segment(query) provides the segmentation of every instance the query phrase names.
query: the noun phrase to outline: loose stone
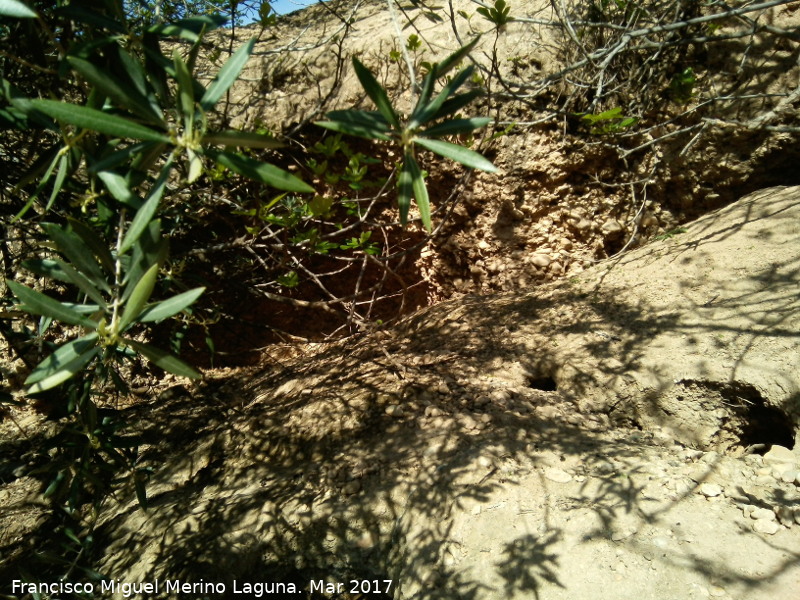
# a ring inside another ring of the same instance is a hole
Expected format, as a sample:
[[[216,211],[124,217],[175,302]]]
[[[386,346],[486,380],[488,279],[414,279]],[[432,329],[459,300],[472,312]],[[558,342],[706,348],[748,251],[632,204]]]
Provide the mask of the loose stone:
[[[709,497],[714,497],[718,496],[722,493],[723,489],[722,487],[716,484],[710,483],[703,483],[700,487],[700,491],[704,496]]]
[[[775,513],[771,510],[766,508],[760,507],[762,508],[756,508],[752,511],[750,515],[752,519],[759,520],[775,520]]]
[[[780,525],[775,521],[771,521],[763,519],[755,521],[753,525],[754,531],[760,533],[768,535],[773,535],[780,530]]]
[[[768,463],[794,463],[798,461],[798,457],[788,448],[778,445],[773,445],[771,449],[764,455],[764,461]]]
[[[572,479],[572,475],[563,470],[559,468],[554,467],[550,467],[545,470],[545,477],[550,480],[559,483],[569,483]]]
[[[542,254],[534,254],[530,259],[530,263],[537,267],[544,268],[548,267],[552,261],[550,257],[546,255]]]
[[[402,406],[398,405],[391,405],[385,408],[385,412],[388,416],[395,417],[403,417],[403,410]]]

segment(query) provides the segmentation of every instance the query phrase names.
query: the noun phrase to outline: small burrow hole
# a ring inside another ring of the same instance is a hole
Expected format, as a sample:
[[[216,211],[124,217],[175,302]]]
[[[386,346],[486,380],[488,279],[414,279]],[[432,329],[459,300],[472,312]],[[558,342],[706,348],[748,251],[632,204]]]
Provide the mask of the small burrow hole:
[[[780,445],[790,449],[794,447],[795,432],[790,418],[782,411],[774,407],[756,404],[748,406],[743,415],[740,432],[740,442],[743,447],[763,444],[765,453],[773,445]]]
[[[528,387],[542,391],[552,392],[557,391],[557,384],[554,378],[550,376],[543,376],[539,377],[535,377],[528,380]]]

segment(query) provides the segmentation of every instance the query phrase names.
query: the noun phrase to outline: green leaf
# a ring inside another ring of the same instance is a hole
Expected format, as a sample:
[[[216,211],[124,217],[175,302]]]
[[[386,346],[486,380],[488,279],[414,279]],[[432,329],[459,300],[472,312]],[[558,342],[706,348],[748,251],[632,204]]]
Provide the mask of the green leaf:
[[[404,168],[408,168],[408,173],[410,174],[416,203],[419,209],[422,222],[426,230],[430,233],[432,228],[431,223],[431,212],[428,192],[419,166],[412,154],[407,152],[404,158]]]
[[[92,25],[99,28],[107,29],[113,33],[126,34],[125,28],[118,22],[89,9],[73,5],[63,6],[55,11],[60,16],[65,16],[75,21]]]
[[[203,173],[203,162],[199,154],[189,147],[187,150],[187,161],[189,165],[187,177],[187,183],[190,184],[195,182]]]
[[[199,287],[177,295],[173,297],[150,306],[142,312],[137,320],[140,322],[159,322],[171,317],[180,312],[195,302],[202,294],[206,289],[203,287]]]
[[[74,376],[85,368],[91,360],[101,353],[102,349],[98,347],[94,347],[65,364],[60,369],[51,372],[32,385],[27,389],[27,393],[32,394],[47,390],[57,386]],[[45,359],[36,369],[40,368],[49,359]]]
[[[452,68],[456,67],[461,60],[474,48],[480,38],[481,37],[477,37],[471,41],[471,42],[457,50],[435,66],[436,77],[440,78],[447,74]]]
[[[41,226],[47,235],[55,244],[58,250],[64,254],[74,266],[92,281],[98,287],[110,293],[111,289],[107,282],[100,266],[91,251],[77,235],[51,223],[42,223]]]
[[[59,260],[55,260],[59,265],[62,273],[65,275],[69,282],[76,286],[87,296],[105,310],[107,306],[105,300],[100,292],[89,279],[69,265]]]
[[[433,138],[448,135],[456,135],[464,133],[468,133],[474,130],[488,125],[493,119],[486,117],[477,117],[466,119],[457,119],[449,120],[433,126],[421,132],[421,136]]]
[[[0,16],[16,18],[37,18],[37,13],[30,9],[23,3],[17,0],[0,0]]]
[[[352,61],[358,78],[367,94],[371,98],[386,121],[396,129],[400,129],[400,123],[397,115],[392,107],[386,92],[380,85],[372,74],[357,58],[353,57]]]
[[[84,106],[80,106],[58,101],[42,99],[30,100],[32,107],[52,118],[81,128],[95,131],[117,137],[171,143],[170,138],[164,134],[126,119]]]
[[[152,142],[144,142],[136,144],[131,144],[119,150],[110,151],[107,155],[101,157],[87,157],[88,169],[89,173],[96,173],[114,168],[121,164],[126,163],[133,157],[145,152],[149,149],[155,147],[163,148],[164,144]],[[94,162],[93,158],[100,158]],[[113,149],[116,146],[109,146]]]
[[[408,129],[415,129],[421,125],[431,120],[436,116],[446,100],[449,97],[469,78],[473,70],[473,66],[469,66],[458,73],[440,92],[435,99],[428,104],[422,107],[413,114],[408,125]]]
[[[310,186],[291,174],[273,165],[261,162],[242,155],[219,151],[206,149],[206,153],[220,164],[244,176],[264,183],[278,189],[301,193],[313,193],[314,189]]]
[[[203,144],[213,144],[233,147],[268,148],[272,149],[286,146],[271,136],[249,132],[230,130],[228,131],[206,133],[201,140]]]
[[[96,342],[99,336],[96,331],[85,336],[81,337],[61,346],[53,353],[36,366],[25,381],[25,385],[31,385],[40,382],[55,373],[62,370],[70,363],[96,347]]]
[[[319,121],[314,124],[338,132],[369,139],[378,139],[386,141],[391,141],[390,137],[386,135],[383,131],[366,126],[360,123],[347,123],[340,121]]]
[[[35,164],[20,180],[15,188],[15,191],[35,178],[40,173],[44,162],[49,159],[52,154],[52,159],[44,173],[40,178],[37,187],[22,209],[14,217],[14,221],[21,219],[35,202],[41,192],[49,181],[56,166],[60,163],[61,157],[60,149],[51,148],[36,161],[38,163],[42,160],[42,164]]]
[[[19,308],[31,314],[46,316],[71,325],[78,325],[92,329],[97,329],[97,323],[81,315],[46,295],[13,281],[9,280],[7,284],[12,293],[23,303]]]
[[[200,101],[201,107],[206,111],[211,110],[228,90],[238,77],[242,69],[248,60],[253,49],[256,39],[252,38],[235,52],[226,62],[220,70],[216,78],[207,89]]]
[[[478,153],[463,147],[447,142],[425,138],[415,137],[412,141],[427,149],[432,151],[442,156],[456,161],[468,167],[479,169],[489,172],[496,172],[497,168],[487,159]]]
[[[158,205],[164,192],[172,167],[172,158],[170,158],[162,168],[160,175],[152,187],[145,202],[137,212],[127,232],[119,249],[120,254],[127,252],[139,238],[143,232],[153,219],[157,211]]]
[[[141,61],[134,58],[119,45],[116,45],[115,48],[119,62],[123,68],[123,72],[129,78],[131,83],[143,98],[144,97],[150,106],[153,114],[157,116],[160,122],[163,122],[163,113],[153,89],[149,84],[148,77]]]
[[[435,71],[431,70],[426,76],[423,83],[418,101],[414,109],[413,113],[415,113],[423,106],[428,103],[432,95],[436,79]]]
[[[125,286],[122,297],[124,302],[135,287],[127,283],[138,281],[142,274],[154,264],[162,264],[166,259],[168,252],[167,240],[161,236],[160,220],[156,219],[149,223],[138,240],[133,246],[130,256],[122,256],[125,275],[122,282]]]
[[[481,90],[472,90],[472,91],[454,96],[443,103],[438,111],[430,120],[434,121],[456,112],[473,101],[484,94]]]
[[[172,23],[155,25],[150,27],[147,31],[149,33],[155,33],[166,36],[174,36],[183,38],[193,42],[198,42],[200,33],[211,31],[224,25],[227,23],[227,19],[221,15],[214,14],[210,15],[192,16]]]
[[[78,314],[85,315],[94,315],[100,311],[100,306],[95,304],[79,304],[67,302],[61,302],[61,306]]]
[[[388,141],[392,138],[387,135],[391,133],[390,125],[379,112],[367,111],[344,110],[330,112],[326,115],[331,121],[316,122],[317,125],[337,131],[370,139],[379,139]]]
[[[165,125],[163,117],[139,91],[116,77],[106,69],[100,68],[88,61],[74,56],[68,56],[67,60],[87,81],[107,96],[111,98],[121,106],[130,110],[146,121],[160,125]]]
[[[137,282],[126,303],[120,322],[120,331],[124,331],[133,320],[141,314],[142,310],[152,294],[156,282],[160,265],[157,263],[151,266],[142,276]],[[129,286],[133,282],[129,282]]]
[[[186,64],[181,57],[179,49],[176,47],[173,52],[173,59],[178,87],[178,96],[180,113],[183,117],[184,121],[185,135],[190,139],[194,123],[194,100],[193,79]]]
[[[413,179],[408,167],[408,162],[405,160],[399,176],[398,185],[398,205],[400,216],[401,224],[404,228],[407,223],[408,215],[413,188]]]
[[[36,274],[60,281],[67,282],[71,282],[66,274],[62,271],[61,266],[64,262],[51,259],[33,259],[22,262],[22,266],[26,269]]]
[[[70,228],[86,245],[92,253],[98,260],[103,268],[109,273],[114,273],[115,269],[115,263],[111,254],[107,246],[103,240],[83,222],[74,219],[68,218],[68,223]]]
[[[136,210],[141,207],[142,203],[141,199],[131,191],[125,178],[111,171],[102,171],[97,173],[98,177],[102,180],[108,190],[115,199],[121,203]]]
[[[176,375],[193,379],[197,379],[201,377],[200,373],[176,357],[156,347],[133,340],[127,338],[123,338],[124,343],[143,356],[148,360],[160,368]]]
[[[63,186],[69,171],[70,172],[69,155],[66,153],[61,155],[58,164],[58,169],[56,177],[50,197],[46,207],[46,211],[49,211],[55,201]]]

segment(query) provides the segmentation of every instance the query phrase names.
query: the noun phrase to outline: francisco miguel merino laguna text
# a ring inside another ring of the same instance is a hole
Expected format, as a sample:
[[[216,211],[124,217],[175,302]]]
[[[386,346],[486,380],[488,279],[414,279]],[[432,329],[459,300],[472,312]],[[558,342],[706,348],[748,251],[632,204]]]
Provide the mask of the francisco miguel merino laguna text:
[[[12,580],[12,594],[89,594],[97,593],[103,595],[118,594],[125,598],[137,596],[156,596],[160,594],[225,594],[228,588],[225,583],[200,581],[196,582],[186,582],[179,580],[173,580],[145,582],[125,582],[118,580],[103,581],[99,584],[61,581],[52,583],[31,583],[18,580]],[[240,582],[234,579],[231,590],[233,594],[246,594],[250,597],[259,598],[265,595],[278,594],[294,594],[299,592],[296,583],[270,582]],[[320,583],[313,581],[309,585],[315,587]]]
[[[19,580],[12,580],[12,594],[20,593],[39,594],[96,594],[104,595],[113,594],[124,598],[184,594],[222,595],[227,592],[227,584],[219,582],[186,582],[179,580],[171,580],[147,582],[124,582],[119,579],[104,581],[99,584],[60,581],[53,583],[30,583]],[[296,594],[300,591],[295,583],[272,582],[240,582],[234,579],[231,590],[233,594],[246,594],[248,598],[260,598],[265,595],[280,594]],[[352,579],[347,585],[350,594],[388,594],[394,582],[390,579]],[[333,583],[321,579],[309,581],[307,591],[311,593],[340,594],[344,593],[346,584],[340,582]]]

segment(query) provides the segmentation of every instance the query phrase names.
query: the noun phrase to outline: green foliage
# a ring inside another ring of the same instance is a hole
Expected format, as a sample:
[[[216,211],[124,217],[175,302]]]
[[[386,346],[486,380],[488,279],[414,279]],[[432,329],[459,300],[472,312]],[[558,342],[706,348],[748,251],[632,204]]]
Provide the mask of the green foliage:
[[[398,202],[402,224],[406,225],[411,198],[415,199],[425,229],[431,231],[430,204],[427,189],[415,155],[417,146],[458,162],[470,168],[476,168],[491,172],[497,170],[492,163],[476,152],[438,138],[469,133],[490,123],[489,118],[451,118],[454,114],[478,96],[480,92],[474,91],[457,94],[457,90],[470,78],[474,69],[470,66],[460,70],[434,97],[434,86],[438,80],[445,77],[468,53],[475,45],[477,38],[439,63],[432,65],[421,86],[421,92],[412,113],[406,118],[402,118],[392,105],[385,90],[366,67],[354,57],[353,63],[357,76],[367,94],[377,107],[378,111],[333,111],[326,116],[330,120],[319,122],[320,126],[336,131],[366,138],[392,142],[400,148],[403,159],[398,181]]]
[[[608,135],[622,132],[631,127],[639,120],[634,117],[627,117],[623,115],[621,107],[616,107],[598,114],[586,114],[580,115],[583,122],[589,126],[589,130],[592,135]]]
[[[665,241],[672,238],[676,235],[688,232],[687,228],[681,227],[677,227],[664,233],[654,237],[655,240],[661,241]]]
[[[669,94],[672,101],[679,105],[685,105],[689,103],[694,96],[694,89],[696,82],[696,78],[692,68],[689,67],[674,75],[670,81],[669,90]]]
[[[480,7],[476,9],[476,12],[499,28],[505,25],[514,18],[509,17],[510,6],[503,0],[495,0],[493,8]]]
[[[194,74],[204,34],[225,22],[217,16],[188,16],[174,23],[136,24],[133,5],[123,5],[121,0],[105,0],[99,12],[91,0],[74,0],[66,10],[33,12],[18,0],[0,0],[0,15],[6,19],[8,37],[30,45],[31,40],[47,40],[59,46],[46,55],[58,79],[44,82],[53,89],[79,81],[63,101],[55,100],[24,70],[14,69],[14,57],[4,58],[0,92],[0,124],[8,141],[34,132],[43,140],[12,190],[17,222],[36,212],[41,239],[40,255],[21,265],[47,282],[45,292],[12,280],[7,284],[17,301],[17,310],[40,318],[39,337],[54,323],[67,338],[34,367],[25,381],[26,394],[46,394],[57,387],[70,421],[54,441],[58,453],[46,469],[50,481],[44,494],[76,511],[86,501],[99,502],[123,474],[130,479],[140,503],[145,507],[147,470],[137,464],[136,441],[119,434],[124,425],[114,410],[100,409],[97,402],[110,388],[126,393],[128,374],[142,362],[184,378],[197,379],[201,374],[173,354],[146,341],[154,324],[189,313],[205,288],[183,286],[170,275],[166,226],[174,227],[171,204],[174,191],[197,181],[208,171],[217,179],[227,170],[288,193],[312,193],[313,188],[286,171],[235,149],[275,149],[281,145],[270,135],[212,127],[215,106],[225,97],[252,53],[254,39],[247,42],[232,54],[206,87]],[[73,22],[81,32],[70,38],[61,20]],[[14,19],[39,17],[28,30]],[[188,41],[182,48],[172,43],[169,56],[161,49],[177,39]],[[59,28],[65,32],[58,41],[47,33]],[[158,3],[166,10],[178,10],[178,4]]]
[[[411,52],[415,52],[422,47],[422,42],[419,37],[415,34],[411,34],[408,39],[406,44],[406,48]]]
[[[358,237],[351,237],[346,243],[341,245],[340,248],[344,250],[360,251],[370,255],[375,255],[379,253],[379,250],[376,244],[370,242],[372,231],[365,231]]]

